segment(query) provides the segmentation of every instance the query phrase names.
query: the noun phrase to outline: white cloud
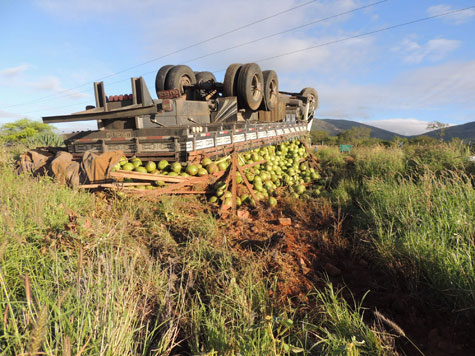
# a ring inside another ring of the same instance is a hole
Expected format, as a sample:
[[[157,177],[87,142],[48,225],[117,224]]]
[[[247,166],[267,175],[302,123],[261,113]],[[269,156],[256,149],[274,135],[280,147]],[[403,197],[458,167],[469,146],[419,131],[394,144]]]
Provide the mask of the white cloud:
[[[62,87],[59,78],[52,76],[46,76],[48,77],[43,77],[40,81],[28,83],[29,86],[33,88],[41,91],[45,91],[54,93],[61,94],[72,99],[77,99],[89,97],[91,95],[75,90],[69,90]]]
[[[442,59],[460,46],[461,42],[462,41],[439,38],[430,40],[424,44],[420,44],[414,40],[406,37],[400,44],[393,48],[393,51],[402,54],[406,63],[416,64],[420,63],[424,60],[437,61]]]
[[[389,119],[386,119],[370,121],[365,121],[364,123],[372,126],[407,136],[418,135],[430,131],[426,128],[429,122],[411,118],[393,118]]]
[[[475,60],[464,62],[455,61],[436,66],[428,67],[408,72],[400,76],[394,83],[394,89],[399,96],[395,97],[394,100],[398,107],[405,108],[425,108],[427,109],[453,105],[456,105],[462,108],[471,109],[475,108],[475,102],[473,99],[475,96]],[[391,85],[388,89],[391,91]]]
[[[468,22],[475,17],[475,8],[471,8],[464,11],[455,12],[445,16],[441,17],[444,21],[457,25],[462,24]],[[439,5],[432,6],[427,9],[428,16],[433,16],[455,10],[449,5],[445,5],[441,4]]]
[[[0,70],[0,77],[11,79],[18,76],[33,66],[27,64],[23,64],[13,67],[11,67]]]
[[[35,91],[48,92],[56,93],[71,99],[78,99],[88,97],[91,95],[75,90],[68,90],[61,86],[61,81],[56,76],[43,76],[36,80],[30,78],[26,78],[22,74],[33,66],[29,64],[23,64],[13,67],[11,67],[0,70],[0,85],[17,88],[23,88],[21,89],[30,88],[35,89]]]
[[[389,110],[434,110],[451,108],[455,105],[457,109],[467,112],[475,110],[475,60],[466,62],[453,62],[414,70],[403,73],[391,81],[380,85],[358,85],[345,82],[323,83],[317,86],[320,94],[321,110],[316,114],[320,117],[336,119],[371,119],[376,111]]]

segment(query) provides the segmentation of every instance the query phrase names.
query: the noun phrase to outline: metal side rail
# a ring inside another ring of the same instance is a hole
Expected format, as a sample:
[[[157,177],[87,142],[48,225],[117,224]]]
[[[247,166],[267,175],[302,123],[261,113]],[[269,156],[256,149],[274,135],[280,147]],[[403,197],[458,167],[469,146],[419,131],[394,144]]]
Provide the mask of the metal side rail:
[[[68,149],[76,158],[80,158],[87,150],[99,153],[116,150],[122,150],[127,156],[136,156],[153,160],[163,158],[180,161],[196,160],[201,156],[217,157],[228,154],[234,149],[241,151],[248,150],[289,140],[304,136],[308,133],[308,123],[303,121],[292,123],[271,123],[247,124],[239,128],[234,126],[229,129],[218,127],[213,131],[193,133],[188,129],[186,134],[178,136],[173,135],[167,136],[160,136],[149,131],[147,136],[132,137],[88,138],[77,138],[66,142]]]

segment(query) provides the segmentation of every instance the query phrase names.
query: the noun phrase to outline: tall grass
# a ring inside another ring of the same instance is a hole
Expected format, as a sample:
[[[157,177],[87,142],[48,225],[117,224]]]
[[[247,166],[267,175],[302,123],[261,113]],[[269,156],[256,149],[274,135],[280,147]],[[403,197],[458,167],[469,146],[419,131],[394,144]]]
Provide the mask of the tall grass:
[[[10,234],[20,238],[43,238],[47,231],[63,229],[69,221],[70,214],[78,214],[83,215],[92,211],[93,204],[93,196],[75,191],[63,186],[53,184],[48,177],[35,178],[25,175],[19,176],[10,168],[1,169],[0,182],[1,188],[0,193],[0,233],[4,235]]]
[[[475,223],[475,190],[469,178],[462,173],[448,172],[439,177],[429,170],[416,181],[404,178],[399,179],[397,183],[380,179],[374,179],[366,182],[367,194],[363,201],[365,213],[369,224],[374,230],[374,243],[382,261],[386,264],[412,266],[411,270],[416,274],[415,278],[427,283],[437,296],[453,308],[474,308],[475,302]]]
[[[336,291],[331,283],[324,289],[316,292],[316,297],[322,309],[320,325],[315,327],[315,333],[319,340],[316,345],[320,353],[328,355],[346,355],[350,356],[365,355],[394,355],[395,351],[389,341],[392,337],[388,333],[369,327],[363,320],[364,309],[361,304],[356,304],[351,308],[348,303],[339,296],[339,291]]]
[[[432,299],[454,310],[474,310],[475,300],[475,241],[475,214],[474,165],[469,159],[470,149],[459,142],[451,142],[428,146],[408,145],[401,147],[357,147],[350,153],[352,160],[345,159],[349,164],[342,168],[343,154],[330,147],[319,154],[324,171],[334,175],[329,180],[328,188],[333,201],[338,203],[352,218],[353,227],[365,236],[371,236],[370,245],[364,244],[363,252],[379,265],[388,269],[399,268],[414,289],[432,290]],[[332,167],[341,167],[337,171]]]
[[[376,146],[372,147],[358,147],[352,152],[352,156],[354,159],[354,170],[353,175],[357,177],[363,178],[380,177],[384,179],[393,179],[397,176],[405,173],[405,157],[404,153],[400,148],[394,147],[390,149],[383,146]]]
[[[0,243],[0,355],[42,354],[49,355],[167,355],[175,354],[242,355],[314,355],[317,343],[330,337],[318,328],[327,307],[324,303],[318,315],[305,318],[301,311],[276,303],[272,296],[279,296],[274,276],[268,272],[262,258],[252,253],[241,253],[231,247],[228,225],[222,226],[196,198],[167,197],[156,203],[132,198],[105,198],[59,186],[48,179],[16,175],[6,159],[0,163]],[[359,319],[351,318],[343,325],[353,332],[365,327]],[[344,344],[348,338],[336,334],[328,343]],[[334,300],[343,310],[349,307],[338,298]],[[357,335],[374,337],[365,331]],[[361,310],[357,309],[351,315],[360,315]],[[319,299],[315,297],[313,304],[320,304]]]

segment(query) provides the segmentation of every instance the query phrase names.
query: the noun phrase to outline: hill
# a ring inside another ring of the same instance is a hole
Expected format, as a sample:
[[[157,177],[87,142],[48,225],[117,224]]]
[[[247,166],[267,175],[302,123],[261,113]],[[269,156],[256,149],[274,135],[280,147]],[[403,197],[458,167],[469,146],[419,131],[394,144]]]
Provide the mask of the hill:
[[[395,133],[372,126],[349,120],[318,119],[313,121],[312,130],[319,130],[327,132],[329,135],[333,136],[337,135],[341,132],[350,129],[354,127],[363,127],[371,129],[371,137],[386,140],[390,140],[394,137],[402,137],[404,136]]]
[[[454,138],[459,138],[466,141],[470,141],[475,142],[475,121],[464,124],[452,126],[444,129],[444,134],[443,136],[444,140],[450,140]],[[441,129],[428,132],[421,135],[413,136],[411,137],[418,137],[423,135],[432,137],[436,138],[440,138],[441,133]]]

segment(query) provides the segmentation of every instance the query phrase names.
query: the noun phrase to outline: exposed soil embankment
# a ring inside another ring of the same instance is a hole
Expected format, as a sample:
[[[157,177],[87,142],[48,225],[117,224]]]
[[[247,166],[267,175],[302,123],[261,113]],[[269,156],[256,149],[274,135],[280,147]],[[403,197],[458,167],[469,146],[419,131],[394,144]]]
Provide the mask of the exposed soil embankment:
[[[321,200],[317,205],[311,205],[298,201],[284,201],[284,206],[274,210],[263,210],[228,221],[228,225],[233,247],[262,260],[266,262],[269,274],[273,274],[277,280],[277,295],[272,296],[284,303],[291,301],[301,306],[307,302],[309,293],[330,281],[335,285],[343,288],[342,294],[351,305],[361,303],[366,310],[364,317],[368,324],[375,324],[395,336],[397,348],[401,354],[412,355],[420,355],[421,351],[426,355],[468,355],[475,354],[475,326],[464,311],[451,311],[435,305],[429,291],[421,290],[415,294],[407,285],[411,282],[397,266],[392,266],[393,270],[372,263],[370,252],[366,255],[352,242],[350,229],[344,229],[351,224],[350,218],[341,218],[326,200]]]

